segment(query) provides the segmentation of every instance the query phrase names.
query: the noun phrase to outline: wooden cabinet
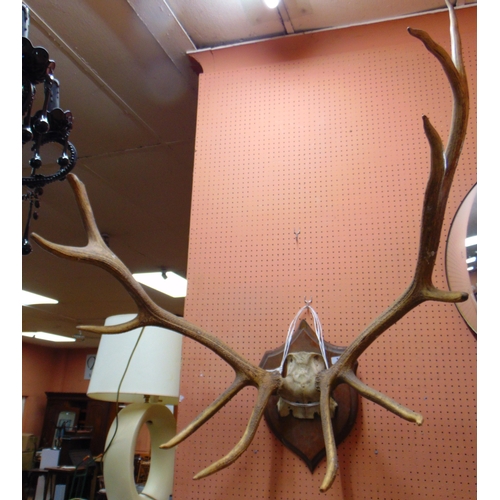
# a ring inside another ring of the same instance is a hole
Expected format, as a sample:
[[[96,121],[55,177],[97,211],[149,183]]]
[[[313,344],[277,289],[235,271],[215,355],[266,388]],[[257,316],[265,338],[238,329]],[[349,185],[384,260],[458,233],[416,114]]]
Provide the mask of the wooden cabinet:
[[[65,439],[73,437],[83,438],[88,437],[89,447],[93,455],[96,456],[103,452],[106,438],[109,428],[115,416],[114,407],[113,403],[89,399],[85,393],[64,393],[46,392],[47,403],[40,443],[40,447],[44,448],[48,448],[52,447],[54,437],[58,420],[59,414],[66,411],[75,412],[76,416],[74,427],[75,431],[65,434]]]

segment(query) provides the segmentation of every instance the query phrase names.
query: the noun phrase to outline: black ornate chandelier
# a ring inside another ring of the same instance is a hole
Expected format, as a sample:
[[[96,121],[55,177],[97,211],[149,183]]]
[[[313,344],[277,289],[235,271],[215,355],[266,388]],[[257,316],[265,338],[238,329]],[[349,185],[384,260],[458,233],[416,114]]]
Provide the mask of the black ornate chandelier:
[[[22,8],[23,15],[22,36],[22,137],[23,149],[26,144],[31,144],[32,155],[29,161],[30,175],[22,178],[23,191],[22,200],[29,202],[29,208],[27,220],[23,235],[23,255],[28,255],[33,250],[29,241],[29,230],[31,219],[37,220],[38,216],[37,210],[40,206],[40,197],[43,193],[43,186],[58,180],[64,180],[66,176],[75,166],[77,159],[76,149],[68,139],[73,125],[73,117],[70,111],[63,111],[59,106],[59,81],[54,76],[55,62],[49,58],[48,52],[42,47],[34,47],[28,38],[30,14],[28,7],[23,3]],[[42,157],[42,147],[49,144],[60,144],[61,152],[56,162],[48,162],[45,166]],[[42,107],[38,111],[33,110],[37,85],[43,85],[44,97]],[[43,175],[41,171],[42,166],[46,168]]]

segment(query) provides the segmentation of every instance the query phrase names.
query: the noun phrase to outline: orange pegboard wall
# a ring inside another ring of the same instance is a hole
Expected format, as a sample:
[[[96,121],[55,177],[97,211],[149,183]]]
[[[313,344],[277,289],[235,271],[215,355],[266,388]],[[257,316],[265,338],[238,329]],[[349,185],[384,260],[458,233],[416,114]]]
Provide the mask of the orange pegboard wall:
[[[443,47],[449,48],[448,14],[443,13],[406,20],[274,40],[195,54],[204,69],[200,84],[188,274],[189,287],[185,311],[186,318],[215,334],[256,365],[266,351],[282,345],[290,322],[308,297],[321,318],[326,341],[345,346],[376,316],[389,306],[408,285],[415,265],[422,199],[429,168],[429,152],[420,117],[427,114],[446,142],[451,112],[451,96],[441,68],[420,42],[406,33],[407,24],[428,31]],[[196,482],[192,476],[227,453],[242,436],[257,392],[248,387],[177,449],[174,499],[370,499],[475,498],[476,444],[476,342],[453,304],[427,304],[420,306],[377,340],[359,360],[359,378],[424,416],[424,425],[416,427],[363,398],[354,430],[339,449],[340,473],[332,489],[323,495],[318,491],[326,469],[323,461],[312,475],[299,458],[281,445],[262,421],[251,446],[233,466]],[[212,352],[188,339],[184,342],[179,428],[183,428],[233,381],[233,371]],[[467,137],[449,204],[435,278],[436,285],[446,287],[443,249],[451,220],[462,199],[476,181],[475,82],[476,8],[458,10],[471,94],[471,115]]]

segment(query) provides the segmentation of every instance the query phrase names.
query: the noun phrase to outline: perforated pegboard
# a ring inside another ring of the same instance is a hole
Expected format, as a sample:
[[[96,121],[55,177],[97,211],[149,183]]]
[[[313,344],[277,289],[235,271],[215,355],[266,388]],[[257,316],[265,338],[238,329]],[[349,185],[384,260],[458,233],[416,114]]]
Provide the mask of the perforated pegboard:
[[[205,70],[200,83],[186,306],[185,317],[218,336],[256,365],[266,351],[282,345],[290,322],[307,297],[320,315],[327,342],[346,346],[372,319],[390,305],[408,285],[415,265],[422,199],[429,168],[429,152],[420,117],[426,113],[446,142],[451,112],[450,91],[440,66],[418,41],[406,34],[406,20],[224,49],[197,55]],[[174,498],[207,499],[310,499],[319,498],[368,499],[475,498],[476,344],[453,304],[423,304],[383,335],[360,359],[359,378],[425,417],[422,427],[407,422],[363,399],[353,432],[339,448],[340,473],[333,488],[326,495],[318,492],[326,468],[323,462],[312,475],[298,457],[282,446],[262,422],[250,447],[233,466],[197,482],[191,477],[229,451],[243,435],[256,393],[247,388],[177,449]],[[187,338],[184,344],[179,425],[182,429],[232,382],[232,370],[214,354]],[[449,224],[462,199],[476,181],[475,78],[475,8],[458,11],[472,100],[468,135],[450,199],[435,277],[436,286],[446,287],[443,250]],[[449,48],[447,14],[411,18],[411,26],[427,30],[440,43]]]

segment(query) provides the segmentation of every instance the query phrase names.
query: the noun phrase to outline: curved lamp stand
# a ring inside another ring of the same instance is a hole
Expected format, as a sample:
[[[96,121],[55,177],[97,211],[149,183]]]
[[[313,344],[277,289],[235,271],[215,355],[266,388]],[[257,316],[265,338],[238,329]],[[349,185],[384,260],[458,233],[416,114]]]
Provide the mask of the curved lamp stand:
[[[118,415],[111,426],[107,439],[106,448],[112,440],[111,445],[105,454],[103,471],[107,497],[110,500],[143,500],[148,497],[157,500],[168,500],[173,491],[173,482],[175,449],[160,449],[159,446],[169,440],[175,435],[176,423],[174,416],[167,407],[159,404],[141,403],[134,403],[124,408]],[[151,437],[151,463],[148,479],[143,491],[144,495],[137,493],[134,475],[133,464],[137,437],[141,427],[146,421]],[[118,427],[115,435],[115,430],[118,419]]]

